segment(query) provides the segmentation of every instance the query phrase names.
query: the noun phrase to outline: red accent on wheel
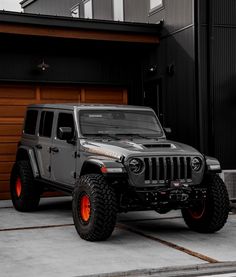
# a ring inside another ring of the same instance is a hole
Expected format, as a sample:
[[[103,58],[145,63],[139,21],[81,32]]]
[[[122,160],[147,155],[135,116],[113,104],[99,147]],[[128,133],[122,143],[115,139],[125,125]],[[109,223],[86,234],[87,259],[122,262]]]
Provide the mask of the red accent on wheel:
[[[88,222],[90,217],[91,211],[90,200],[88,196],[89,195],[84,195],[81,197],[80,204],[80,210],[81,218],[84,222]]]
[[[15,187],[16,191],[17,198],[18,197],[20,197],[22,189],[22,185],[20,177],[18,177],[16,181]]]
[[[195,219],[201,219],[205,211],[205,201],[203,202],[197,207],[196,207],[189,209],[189,212],[192,218]]]

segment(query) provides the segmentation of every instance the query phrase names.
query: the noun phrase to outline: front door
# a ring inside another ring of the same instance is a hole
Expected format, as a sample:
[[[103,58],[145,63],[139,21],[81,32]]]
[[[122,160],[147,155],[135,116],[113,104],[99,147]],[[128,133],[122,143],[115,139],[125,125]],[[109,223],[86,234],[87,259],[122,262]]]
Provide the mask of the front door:
[[[59,112],[57,115],[57,122],[56,127],[54,131],[55,132],[51,149],[51,179],[53,182],[62,183],[71,186],[75,185],[76,171],[76,145],[66,141],[66,140],[59,139],[59,127],[68,127],[72,128],[72,131],[75,132],[75,126],[72,112]]]

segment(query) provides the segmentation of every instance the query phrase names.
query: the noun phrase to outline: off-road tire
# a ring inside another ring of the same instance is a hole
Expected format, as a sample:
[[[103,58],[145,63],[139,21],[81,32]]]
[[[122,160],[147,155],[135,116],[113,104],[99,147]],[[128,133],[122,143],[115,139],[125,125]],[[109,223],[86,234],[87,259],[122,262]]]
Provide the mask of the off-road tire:
[[[29,161],[23,160],[15,163],[13,166],[11,174],[10,186],[11,198],[14,206],[16,210],[23,212],[28,212],[36,210],[38,206],[40,199],[40,189],[35,183],[31,167]],[[17,182],[20,182],[20,191],[17,192]]]
[[[114,191],[112,187],[108,185],[103,176],[98,174],[89,174],[81,177],[75,188],[73,193],[72,208],[73,218],[76,230],[82,239],[89,241],[100,241],[105,240],[110,237],[114,229],[116,221],[117,211],[116,196]],[[81,200],[85,195],[90,203],[89,211],[89,217],[86,221],[82,218],[81,209]]]
[[[191,212],[191,208],[187,209],[182,209],[182,214],[185,221],[189,228],[195,231],[202,233],[213,233],[221,229],[225,224],[227,220],[230,207],[229,199],[227,190],[225,185],[221,178],[217,175],[208,175],[204,178],[203,183],[207,188],[207,193],[202,214],[195,219]]]

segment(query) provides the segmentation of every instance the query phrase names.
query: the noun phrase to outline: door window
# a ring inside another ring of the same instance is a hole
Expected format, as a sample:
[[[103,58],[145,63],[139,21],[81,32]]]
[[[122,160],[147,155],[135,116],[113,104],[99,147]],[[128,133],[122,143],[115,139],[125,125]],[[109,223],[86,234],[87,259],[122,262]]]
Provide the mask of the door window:
[[[47,111],[43,111],[41,114],[40,124],[39,129],[39,136],[46,137],[50,138],[51,137],[53,121],[54,113],[52,112]]]
[[[58,117],[57,130],[57,139],[59,136],[59,128],[64,127],[70,127],[72,129],[72,133],[74,133],[74,122],[73,115],[70,113],[60,113]]]

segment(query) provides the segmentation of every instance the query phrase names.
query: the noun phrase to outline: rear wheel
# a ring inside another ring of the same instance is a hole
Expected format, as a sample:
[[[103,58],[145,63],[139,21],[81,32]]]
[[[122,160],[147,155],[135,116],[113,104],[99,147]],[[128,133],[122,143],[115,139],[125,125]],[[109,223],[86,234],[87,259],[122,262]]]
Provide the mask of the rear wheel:
[[[206,233],[212,233],[217,231],[221,229],[225,224],[227,220],[229,211],[229,199],[226,187],[224,183],[221,178],[217,175],[207,175],[204,180],[204,184],[207,188],[207,192],[206,199],[198,203],[198,205],[186,209],[182,209],[182,214],[185,221],[189,228],[195,231]]]
[[[116,221],[116,217],[117,213],[115,192],[114,192],[113,188],[108,185],[105,180],[104,177],[98,174],[89,174],[81,177],[75,189],[73,194],[72,207],[73,216],[75,227],[80,237],[86,240],[91,241],[97,241],[106,240],[112,233],[114,229]]]
[[[14,164],[11,175],[10,188],[11,196],[13,204],[16,210],[20,211],[25,212],[33,211],[37,209],[40,199],[40,191],[39,187],[35,184],[30,164],[28,161],[19,161]]]

